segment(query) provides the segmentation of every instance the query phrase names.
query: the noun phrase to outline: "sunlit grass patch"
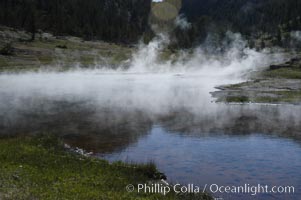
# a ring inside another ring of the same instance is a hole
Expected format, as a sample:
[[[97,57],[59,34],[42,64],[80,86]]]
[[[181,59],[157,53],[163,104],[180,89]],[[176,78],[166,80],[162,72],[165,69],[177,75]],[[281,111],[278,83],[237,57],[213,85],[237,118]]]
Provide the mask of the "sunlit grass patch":
[[[26,137],[4,137],[0,139],[0,193],[2,199],[24,200],[29,199],[41,199],[45,200],[49,199],[107,199],[145,199],[184,199],[172,193],[165,196],[158,194],[139,194],[136,192],[128,193],[125,188],[129,184],[136,185],[140,183],[148,183],[148,181],[160,178],[160,174],[152,163],[146,165],[130,164],[119,162],[111,164],[104,160],[84,156],[69,152],[64,149],[63,144],[58,138],[52,135],[42,135],[44,136]],[[190,199],[212,199],[207,195],[200,195],[187,197],[183,198]]]
[[[263,75],[267,77],[274,78],[280,78],[297,79],[301,79],[301,68],[294,67],[296,68],[282,68],[274,70],[270,70],[263,72]]]
[[[257,97],[252,100],[256,102],[271,103],[277,103],[281,102],[292,103],[300,103],[301,101],[301,91],[277,91],[275,92],[270,92],[273,94],[277,95],[277,97],[265,96]]]

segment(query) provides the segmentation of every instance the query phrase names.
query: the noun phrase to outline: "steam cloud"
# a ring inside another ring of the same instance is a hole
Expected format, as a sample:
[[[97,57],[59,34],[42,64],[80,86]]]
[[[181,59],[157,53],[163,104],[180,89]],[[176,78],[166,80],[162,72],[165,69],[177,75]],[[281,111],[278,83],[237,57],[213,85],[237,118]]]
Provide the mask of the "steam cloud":
[[[291,32],[291,37],[300,42],[301,42],[301,31],[295,31]]]
[[[179,27],[184,30],[189,29],[191,28],[191,24],[189,23],[185,17],[186,16],[180,15],[175,19],[175,25]]]
[[[74,103],[91,108],[96,112],[93,117],[100,119],[99,115],[105,115],[102,110],[112,110],[129,113],[134,112],[140,112],[152,119],[164,116],[168,116],[172,113],[190,113],[189,116],[194,116],[191,121],[198,119],[199,123],[208,121],[215,122],[214,126],[221,127],[225,126],[226,119],[233,119],[242,115],[240,107],[230,111],[226,105],[214,103],[210,94],[216,85],[236,83],[247,79],[250,72],[260,70],[272,63],[285,59],[279,54],[272,53],[266,50],[259,52],[247,47],[240,34],[234,34],[229,32],[222,46],[217,49],[213,48],[209,37],[206,43],[191,52],[183,51],[170,56],[168,60],[160,58],[169,42],[167,35],[160,35],[147,45],[141,44],[129,64],[129,68],[120,67],[115,70],[104,68],[84,70],[78,69],[65,72],[52,72],[42,71],[38,73],[32,72],[20,74],[1,74],[0,79],[0,127],[16,127],[20,123],[27,119],[26,116],[31,116],[37,113],[46,113],[46,117],[52,116],[56,108],[53,104],[67,102],[67,106]],[[281,119],[293,118],[292,123],[297,124],[299,119],[295,117],[296,109],[291,107],[286,114],[276,115]],[[257,111],[262,118],[267,118],[268,113],[260,113],[260,108],[254,109],[245,109],[249,114],[253,110]],[[114,115],[115,118],[109,121],[123,121],[118,119],[118,115]],[[215,121],[217,118],[222,121]]]
[[[213,76],[217,77],[221,76],[225,79],[235,76],[240,81],[243,76],[252,71],[261,70],[273,63],[282,62],[285,58],[279,53],[272,53],[271,50],[266,49],[260,52],[253,49],[248,48],[246,43],[240,34],[228,32],[225,37],[221,46],[215,48],[213,44],[213,39],[209,36],[205,43],[197,48],[192,52],[182,51],[176,54],[172,55],[168,61],[160,60],[160,55],[169,43],[168,37],[166,35],[162,34],[157,37],[147,45],[141,44],[138,52],[133,55],[133,58],[129,72],[150,73],[198,74],[204,76]]]

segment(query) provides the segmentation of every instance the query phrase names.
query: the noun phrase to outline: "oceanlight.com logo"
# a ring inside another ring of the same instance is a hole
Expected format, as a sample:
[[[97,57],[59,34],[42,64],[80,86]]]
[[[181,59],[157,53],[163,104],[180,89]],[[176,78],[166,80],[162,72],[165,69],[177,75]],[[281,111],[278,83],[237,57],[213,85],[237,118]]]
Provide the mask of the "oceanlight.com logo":
[[[216,184],[211,184],[209,187],[209,191],[214,194],[214,193],[218,193],[235,194],[249,194],[253,196],[254,196],[258,194],[293,194],[295,193],[295,189],[294,186],[274,186],[270,187],[267,185],[263,185],[259,184],[256,186],[248,184],[242,185],[244,186],[220,186]],[[204,186],[207,187],[207,185]]]
[[[171,192],[178,194],[195,194],[208,192],[212,194],[248,194],[254,196],[260,194],[295,194],[295,186],[276,186],[260,185],[262,184],[255,185],[245,184],[241,186],[222,186],[217,184],[213,184],[209,185],[207,184],[203,187],[197,186],[193,184],[183,185],[177,184],[173,185],[163,184],[139,184],[135,186],[131,184],[126,187],[127,192],[135,192],[147,194],[159,194],[166,195]]]

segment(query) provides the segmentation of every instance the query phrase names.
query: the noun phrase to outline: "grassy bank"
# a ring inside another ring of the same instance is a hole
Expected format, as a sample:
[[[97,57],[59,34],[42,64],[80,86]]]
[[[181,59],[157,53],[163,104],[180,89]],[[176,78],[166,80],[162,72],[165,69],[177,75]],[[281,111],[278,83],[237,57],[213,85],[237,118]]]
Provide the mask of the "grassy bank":
[[[33,41],[31,41],[31,34],[21,30],[14,29],[7,27],[0,26],[0,72],[17,72],[45,70],[63,71],[78,68],[104,68],[115,69],[119,67],[128,68],[127,64],[130,59],[132,59],[133,55],[138,49],[138,45],[124,45],[111,43],[100,41],[87,41],[77,37],[65,36],[54,36],[48,33],[37,33],[37,38]],[[175,60],[178,54],[166,48],[159,56],[159,60],[164,61]]]
[[[264,77],[271,78],[278,78],[295,79],[301,79],[301,67],[290,67],[288,68],[283,68],[272,70],[267,70],[262,73]]]
[[[0,199],[11,199],[15,200],[38,199],[48,200],[59,199],[103,199],[107,200],[112,199],[120,199],[124,200],[129,199],[196,199],[212,199],[206,195],[194,196],[177,196],[172,193],[166,196],[159,194],[139,194],[136,192],[128,193],[125,188],[129,184],[137,185],[139,183],[147,183],[155,178],[158,172],[153,164],[145,165],[130,165],[122,163],[116,163],[110,164],[106,161],[98,159],[83,156],[69,152],[64,149],[61,141],[52,136],[41,136],[33,138],[28,137],[0,138]]]
[[[255,73],[249,81],[237,84],[230,85],[226,85],[218,87],[219,91],[213,92],[212,95],[216,98],[218,102],[243,103],[278,103],[276,104],[282,103],[301,104],[301,57],[300,55],[297,57],[292,59],[288,62],[276,65],[272,65],[267,69],[263,71]]]
[[[115,67],[130,58],[134,49],[134,48],[127,46],[113,44],[100,41],[85,41],[80,38],[72,37],[56,37],[47,33],[38,34],[36,40],[30,42],[30,34],[26,32],[6,27],[0,27],[0,71],[20,71],[37,70],[44,67],[51,68],[71,69],[75,67],[83,67],[81,68],[96,67],[99,65],[110,67]]]

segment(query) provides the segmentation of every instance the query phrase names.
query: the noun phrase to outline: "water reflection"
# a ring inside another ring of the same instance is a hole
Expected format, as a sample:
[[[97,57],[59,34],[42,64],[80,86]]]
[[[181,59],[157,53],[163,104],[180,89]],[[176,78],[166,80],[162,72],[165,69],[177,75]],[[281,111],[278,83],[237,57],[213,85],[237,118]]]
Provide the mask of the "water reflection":
[[[16,108],[14,104],[7,103],[6,108],[9,111],[1,113],[0,133],[8,135],[47,133],[53,133],[59,135],[64,138],[67,143],[73,146],[80,147],[93,152],[110,152],[123,149],[132,143],[137,142],[138,138],[148,133],[152,126],[152,121],[145,114],[138,111],[128,112],[123,112],[117,109],[99,108],[95,108],[95,105],[88,101],[68,101],[62,100],[58,101],[42,98],[32,98],[28,99],[22,99],[22,103],[27,106],[23,106]]]
[[[75,99],[63,100],[55,100],[43,97],[39,98],[22,98],[22,104],[17,105],[8,100],[0,117],[1,134],[31,134],[45,132],[49,132],[59,134],[65,138],[67,142],[75,146],[81,147],[91,151],[102,152],[112,152],[117,149],[121,149],[133,143],[137,142],[139,138],[148,135],[154,124],[159,125],[169,132],[179,134],[183,136],[189,136],[200,137],[218,135],[247,135],[253,133],[271,134],[285,137],[289,137],[300,140],[301,136],[300,132],[301,128],[301,107],[292,105],[281,105],[277,106],[265,105],[232,105],[220,104],[215,107],[216,112],[204,112],[196,109],[192,111],[183,107],[175,108],[169,112],[155,114],[139,109],[133,109],[117,107],[103,107],[90,100],[79,100]]]
[[[292,137],[296,139],[301,139],[300,129],[301,131],[301,107],[292,105],[251,105],[253,104],[245,105],[226,105],[224,104],[219,107],[218,112],[206,114],[199,114],[183,111],[170,114],[160,119],[160,125],[170,132],[177,132],[183,135],[187,135],[200,137],[204,136],[220,134],[235,135],[246,135],[252,133],[259,133],[279,135],[287,137]]]

